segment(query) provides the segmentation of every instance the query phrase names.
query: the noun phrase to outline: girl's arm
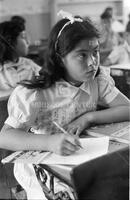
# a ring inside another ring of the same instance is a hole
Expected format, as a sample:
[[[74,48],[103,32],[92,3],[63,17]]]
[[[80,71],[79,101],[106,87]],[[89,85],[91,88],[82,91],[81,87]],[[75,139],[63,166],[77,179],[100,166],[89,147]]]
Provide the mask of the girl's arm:
[[[24,131],[19,129],[15,129],[10,126],[6,125],[4,125],[0,134],[0,148],[6,149],[14,151],[25,150],[41,150],[54,152],[58,154],[62,154],[67,155],[71,154],[80,148],[76,145],[80,143],[79,142],[77,138],[71,135],[59,134],[50,135],[44,134],[38,134],[28,133]]]
[[[16,151],[14,150],[42,150],[40,149],[48,150],[47,147],[47,143],[48,139],[46,135],[38,135],[38,136],[32,133],[29,133],[19,129],[15,129],[8,125],[4,125],[1,131],[0,136],[0,148]],[[44,141],[46,142],[43,142]]]
[[[101,124],[118,122],[129,121],[130,119],[130,100],[127,98],[121,93],[119,93],[115,99],[108,105],[109,108],[103,110],[90,112],[85,114],[81,116],[77,119],[73,121],[69,124],[68,125],[66,129],[69,132],[73,134],[74,133],[76,133],[78,135],[85,129],[89,127],[94,124]]]
[[[102,124],[107,123],[120,122],[125,121],[129,121],[130,119],[130,100],[127,98],[121,93],[119,93],[115,99],[108,105],[109,107],[110,108],[99,111],[93,112],[90,115],[91,120],[90,118],[91,123]]]

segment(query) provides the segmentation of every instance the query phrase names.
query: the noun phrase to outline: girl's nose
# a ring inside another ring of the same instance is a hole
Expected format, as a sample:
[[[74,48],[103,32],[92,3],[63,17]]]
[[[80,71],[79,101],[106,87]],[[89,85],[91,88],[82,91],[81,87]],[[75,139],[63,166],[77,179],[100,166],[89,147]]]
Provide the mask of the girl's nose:
[[[87,65],[89,66],[93,66],[93,68],[96,64],[96,60],[94,56],[93,55],[89,55],[88,59],[87,60]]]

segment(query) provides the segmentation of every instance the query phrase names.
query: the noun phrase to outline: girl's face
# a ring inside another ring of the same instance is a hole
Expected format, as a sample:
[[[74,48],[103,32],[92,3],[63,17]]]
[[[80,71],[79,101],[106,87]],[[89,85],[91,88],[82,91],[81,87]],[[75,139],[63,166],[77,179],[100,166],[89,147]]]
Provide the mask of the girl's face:
[[[18,53],[18,56],[26,56],[28,53],[28,41],[27,40],[25,31],[22,31],[17,38],[16,44],[15,48],[17,53]]]
[[[99,43],[97,38],[94,38],[91,40],[86,39],[81,41],[76,47],[76,48],[69,53],[63,58],[62,59],[64,66],[66,72],[65,77],[66,80],[75,83],[81,83],[90,79],[93,79],[95,76],[96,72],[97,72],[100,61],[99,50]]]

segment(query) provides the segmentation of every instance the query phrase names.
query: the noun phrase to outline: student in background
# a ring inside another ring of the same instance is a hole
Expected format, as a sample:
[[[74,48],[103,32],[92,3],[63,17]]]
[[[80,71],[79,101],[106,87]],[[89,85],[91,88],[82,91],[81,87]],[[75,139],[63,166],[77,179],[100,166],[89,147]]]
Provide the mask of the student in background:
[[[111,7],[106,7],[104,11],[104,13],[107,13],[111,15],[111,16],[113,20],[113,8]]]
[[[106,7],[105,11],[103,12],[109,15],[110,17],[111,15],[111,27],[112,31],[116,33],[120,31],[118,31],[120,27],[120,30],[121,28],[123,32],[125,29],[124,24],[123,26],[123,22],[122,24],[119,20],[116,20],[116,17],[114,15],[114,11],[112,7]]]
[[[100,67],[99,33],[93,24],[89,19],[83,20],[82,18],[69,15],[62,11],[60,13],[64,18],[57,22],[50,33],[45,64],[40,72],[40,76],[31,81],[22,82],[13,92],[9,100],[8,107],[8,117],[2,130],[0,136],[0,148],[10,149],[14,151],[19,150],[41,150],[48,151],[67,156],[77,151],[79,142],[77,136],[81,134],[83,130],[95,124],[100,124],[124,121],[129,120],[129,109],[130,101],[116,88],[113,80],[110,76],[104,69]],[[29,165],[20,163],[15,165],[14,172],[15,176],[18,181],[26,191],[28,199],[46,199],[40,186],[36,178],[32,165]],[[69,134],[64,134],[54,126],[53,121],[55,121],[67,130]],[[105,106],[107,109],[98,111],[96,110],[98,104]],[[60,188],[60,180],[54,188]],[[31,133],[27,132],[31,129]]]
[[[112,25],[113,19],[110,13],[109,12],[105,12],[100,16],[101,20],[101,30],[102,36],[100,40],[101,48],[105,51],[111,51],[115,45],[118,45],[118,36],[112,29]]]
[[[26,33],[24,24],[17,21],[7,21],[0,23],[0,45],[1,49],[0,54],[0,93],[4,96],[9,96],[13,90],[17,85],[17,83],[23,80],[30,80],[34,75],[38,75],[39,71],[41,67],[34,63],[32,60],[25,58],[28,53],[28,42],[26,38]]]
[[[116,64],[126,64],[130,63],[130,46],[127,41],[128,40],[125,33],[118,33],[119,37],[119,45],[114,47],[110,54],[108,56],[104,61],[102,64],[104,66],[108,66]]]
[[[101,19],[100,28],[101,35],[100,40],[100,48],[101,60],[101,64],[103,63],[106,58],[113,49],[114,47],[118,45],[118,34],[116,33],[112,30],[112,26],[113,20],[111,12],[105,11],[101,14],[100,19]]]

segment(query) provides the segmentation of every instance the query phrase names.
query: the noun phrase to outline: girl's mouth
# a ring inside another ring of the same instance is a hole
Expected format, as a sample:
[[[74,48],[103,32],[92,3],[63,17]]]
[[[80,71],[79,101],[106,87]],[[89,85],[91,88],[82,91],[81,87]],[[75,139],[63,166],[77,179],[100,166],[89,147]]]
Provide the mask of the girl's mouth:
[[[86,74],[90,75],[95,73],[95,70],[90,70],[92,71],[87,71]]]

